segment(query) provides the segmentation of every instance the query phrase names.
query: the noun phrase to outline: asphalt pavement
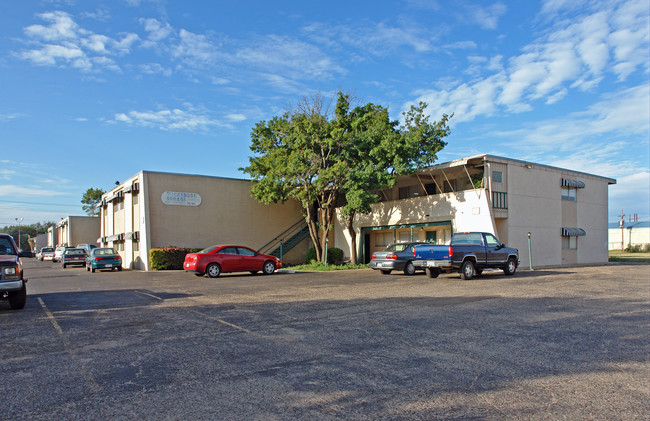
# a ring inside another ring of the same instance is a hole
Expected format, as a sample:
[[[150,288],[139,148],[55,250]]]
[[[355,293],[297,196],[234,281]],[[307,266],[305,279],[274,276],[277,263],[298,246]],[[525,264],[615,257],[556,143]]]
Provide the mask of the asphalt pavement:
[[[27,307],[12,311],[7,302],[0,302],[0,356],[2,399],[0,420],[184,419],[313,420],[551,419],[650,420],[649,304],[650,300],[650,264],[625,264],[518,271],[513,277],[490,271],[470,281],[462,281],[457,274],[431,279],[420,273],[410,277],[397,272],[387,276],[368,269],[325,273],[281,272],[273,275],[225,274],[215,280],[178,271],[145,272],[133,271],[88,273],[82,268],[61,269],[59,265],[25,258],[28,293]]]

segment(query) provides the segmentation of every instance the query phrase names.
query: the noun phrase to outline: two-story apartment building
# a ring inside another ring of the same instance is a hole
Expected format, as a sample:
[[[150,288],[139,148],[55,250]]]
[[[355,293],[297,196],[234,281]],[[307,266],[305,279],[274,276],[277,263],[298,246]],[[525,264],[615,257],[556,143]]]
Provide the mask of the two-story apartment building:
[[[527,267],[532,262],[534,267],[608,262],[607,229],[608,186],[616,180],[591,174],[490,155],[478,155],[432,166],[411,176],[401,177],[394,187],[379,192],[380,202],[373,205],[370,214],[356,215],[353,225],[357,237],[358,255],[361,261],[368,262],[372,252],[394,242],[419,241],[447,243],[455,231],[484,231],[494,233],[506,244],[519,249],[522,266]],[[292,200],[283,204],[263,205],[250,196],[251,180],[142,171],[105,194],[101,206],[101,245],[114,247],[122,256],[126,268],[149,269],[148,255],[149,249],[169,246],[197,248],[226,243],[240,244],[278,255],[287,263],[302,263],[310,244],[300,206]],[[351,256],[352,243],[344,218],[338,214],[328,243],[343,250],[346,256]]]
[[[251,197],[250,192],[252,181],[246,180],[207,176],[141,171],[102,196],[101,209],[101,245],[115,248],[123,258],[124,267],[148,270],[150,266],[148,256],[152,248],[174,247],[187,248],[202,248],[217,244],[239,244],[270,252],[277,251],[285,262],[303,263],[309,243],[304,234],[296,236],[304,222],[299,205],[292,201],[281,204],[264,205]],[[279,244],[277,236],[289,234],[289,238],[298,239],[296,244]]]
[[[366,215],[357,215],[353,225],[357,235],[360,260],[369,261],[372,252],[394,242],[422,241],[446,244],[454,232],[483,231],[494,233],[503,242],[520,250],[521,264],[526,267],[530,265],[529,240],[533,266],[543,266],[608,262],[607,237],[608,186],[617,182],[612,179],[555,167],[489,155],[479,155],[432,166],[409,177],[402,177],[394,187],[380,192],[380,202],[372,206],[372,212]],[[343,218],[338,216],[335,231],[335,246],[347,252],[352,244]]]

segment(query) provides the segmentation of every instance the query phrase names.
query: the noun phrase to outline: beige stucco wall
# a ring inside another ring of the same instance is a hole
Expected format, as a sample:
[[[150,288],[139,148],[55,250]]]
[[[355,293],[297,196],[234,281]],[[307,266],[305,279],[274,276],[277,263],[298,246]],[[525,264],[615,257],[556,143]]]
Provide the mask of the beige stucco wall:
[[[297,202],[291,201],[281,204],[264,205],[250,196],[252,182],[247,180],[191,175],[151,172],[141,172],[106,194],[106,197],[135,183],[139,183],[139,193],[124,193],[123,209],[113,212],[114,201],[108,203],[103,211],[107,216],[103,218],[102,236],[133,232],[139,232],[139,241],[125,240],[122,255],[125,267],[148,270],[148,249],[170,246],[185,248],[202,248],[217,244],[240,244],[257,250],[303,218]],[[162,196],[164,192],[197,193],[201,198],[200,206],[172,205],[163,203]],[[302,263],[310,242],[306,240],[283,256],[283,262],[292,264]]]
[[[508,167],[508,201],[509,205],[507,222],[508,234],[506,239],[500,239],[509,245],[519,249],[522,266],[529,267],[528,232],[531,232],[531,246],[534,267],[576,263],[581,264],[607,262],[607,225],[608,183],[606,179],[586,174],[548,167],[533,165],[531,169],[520,163],[510,163]],[[584,229],[587,234],[578,238],[578,249],[562,251],[561,227]],[[577,189],[577,201],[562,201],[561,196],[561,181],[562,177],[585,182],[585,188]]]
[[[73,247],[79,244],[92,244],[97,245],[97,240],[100,236],[101,225],[99,217],[83,216],[70,216],[65,218],[57,224],[57,235],[59,244],[66,244],[69,246]]]
[[[390,201],[373,204],[371,214],[355,215],[354,227],[357,233],[357,246],[364,239],[360,236],[361,228],[429,223],[451,221],[453,231],[482,231],[495,233],[495,227],[490,212],[485,189],[478,189],[451,193],[440,194],[407,199]],[[335,227],[335,246],[343,250],[346,257],[351,257],[351,238],[346,227],[345,220],[337,209]],[[424,234],[419,232],[417,240],[424,241]]]

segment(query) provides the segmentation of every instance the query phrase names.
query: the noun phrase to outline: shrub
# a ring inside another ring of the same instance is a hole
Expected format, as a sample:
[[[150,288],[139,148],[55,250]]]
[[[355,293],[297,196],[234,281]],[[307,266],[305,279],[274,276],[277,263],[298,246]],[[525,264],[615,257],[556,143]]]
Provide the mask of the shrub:
[[[327,251],[327,260],[328,264],[340,264],[343,262],[344,254],[343,250],[339,248],[330,247]],[[313,261],[316,261],[316,252],[314,247],[311,247],[308,251],[306,257],[306,263],[309,264]]]
[[[200,251],[202,249],[192,249],[172,247],[165,247],[163,248],[154,248],[149,251],[149,259],[152,270],[181,270],[186,254]]]
[[[644,253],[649,251],[650,249],[650,244],[636,244],[634,245],[628,246],[625,250],[626,252],[631,253]]]

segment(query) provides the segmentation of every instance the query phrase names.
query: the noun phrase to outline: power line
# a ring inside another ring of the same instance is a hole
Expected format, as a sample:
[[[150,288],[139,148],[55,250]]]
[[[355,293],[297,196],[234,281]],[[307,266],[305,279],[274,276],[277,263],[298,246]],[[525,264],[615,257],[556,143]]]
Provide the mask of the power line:
[[[25,204],[42,205],[63,206],[79,206],[81,205],[66,204],[56,203],[52,203],[32,202],[17,201],[7,200],[0,200],[0,203],[10,203]]]

